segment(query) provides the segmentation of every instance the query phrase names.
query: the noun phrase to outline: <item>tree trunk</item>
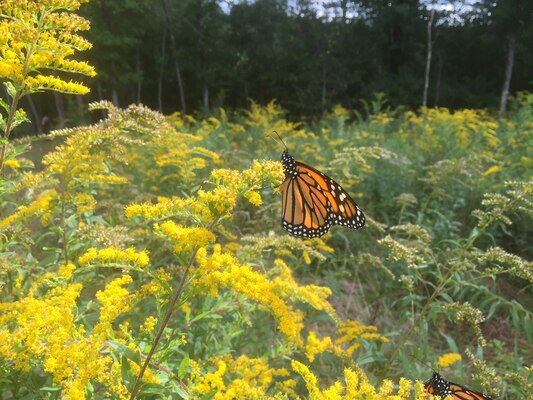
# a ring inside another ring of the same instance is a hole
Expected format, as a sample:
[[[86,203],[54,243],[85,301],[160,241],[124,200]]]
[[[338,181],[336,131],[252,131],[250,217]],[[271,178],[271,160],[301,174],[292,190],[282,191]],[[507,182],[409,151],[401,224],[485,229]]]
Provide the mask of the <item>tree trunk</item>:
[[[43,127],[42,123],[48,121],[48,117],[44,117],[42,121],[41,118],[30,94],[29,93],[26,97],[29,104],[29,106],[31,113],[33,117],[34,127],[35,125],[37,135],[42,135],[43,133]]]
[[[432,53],[432,27],[434,19],[435,14],[435,10],[432,8],[431,12],[427,27],[427,54],[425,74],[425,79],[423,97],[422,106],[427,108],[427,101],[429,85],[429,80],[431,63]]]
[[[441,80],[442,78],[443,60],[442,55],[441,55],[439,56],[438,57],[438,65],[437,78],[435,95],[434,106],[437,107],[439,103],[440,97]]]
[[[81,118],[82,116],[85,121],[86,111],[86,105],[84,99],[82,95],[76,95],[75,98],[78,113],[80,118]]]
[[[167,28],[166,23],[163,30],[163,35],[161,49],[161,63],[159,72],[158,83],[158,106],[159,112],[163,113],[163,102],[162,98],[163,94],[163,84],[164,70],[166,58],[166,44]]]
[[[119,107],[119,104],[118,93],[115,87],[114,89],[113,87],[112,92],[112,103],[117,107]]]
[[[176,43],[173,31],[173,23],[171,14],[168,5],[167,0],[162,0],[163,7],[166,18],[166,23],[170,34],[171,44],[171,49],[174,61],[176,74],[180,96],[182,113],[186,114],[186,104],[184,91],[182,79],[179,65],[178,61],[178,57],[176,47]]]
[[[62,94],[54,91],[53,94],[55,102],[57,114],[58,116],[57,129],[61,129],[65,127],[66,121],[64,106],[64,104]]]
[[[210,109],[209,104],[209,90],[207,85],[205,83],[203,91],[203,105],[204,109],[208,114]]]
[[[326,65],[325,61],[323,61],[322,70],[322,92],[321,105],[322,113],[324,113],[326,108]]]
[[[142,85],[141,70],[141,64],[140,51],[139,47],[137,47],[136,52],[136,71],[137,83],[136,98],[135,102],[139,104],[141,103],[141,89]]]
[[[507,56],[504,80],[501,96],[500,103],[499,115],[502,116],[505,114],[507,107],[507,100],[509,93],[510,85],[512,76],[514,61],[516,43],[516,39],[514,35],[510,35],[508,38]]]

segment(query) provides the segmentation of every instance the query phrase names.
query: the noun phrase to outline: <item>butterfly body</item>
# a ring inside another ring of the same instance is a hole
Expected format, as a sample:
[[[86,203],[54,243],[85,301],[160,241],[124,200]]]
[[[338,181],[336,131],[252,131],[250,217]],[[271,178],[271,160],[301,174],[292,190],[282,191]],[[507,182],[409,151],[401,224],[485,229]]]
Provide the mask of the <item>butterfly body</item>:
[[[427,380],[424,384],[426,392],[436,396],[440,396],[443,400],[446,396],[450,396],[454,400],[494,400],[489,397],[458,384],[444,380],[438,373],[434,372],[431,378]]]
[[[324,235],[332,225],[339,225],[354,229],[361,228],[365,222],[364,215],[355,202],[343,188],[331,178],[316,169],[296,160],[285,150],[281,157],[285,178],[281,186],[282,198],[282,225],[291,235],[307,238],[318,237]]]

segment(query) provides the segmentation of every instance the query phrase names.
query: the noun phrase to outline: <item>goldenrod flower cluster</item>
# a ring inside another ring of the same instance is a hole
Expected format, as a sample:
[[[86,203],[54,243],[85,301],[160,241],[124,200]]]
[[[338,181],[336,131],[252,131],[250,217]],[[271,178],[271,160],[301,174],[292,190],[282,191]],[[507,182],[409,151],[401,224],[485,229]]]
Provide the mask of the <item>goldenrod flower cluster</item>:
[[[161,233],[170,239],[174,245],[174,250],[177,254],[183,251],[191,251],[197,248],[203,247],[215,241],[215,236],[212,232],[205,228],[195,227],[191,228],[176,224],[172,221],[169,220],[161,224],[154,224],[154,231]]]
[[[149,264],[149,257],[146,251],[136,252],[134,248],[128,248],[125,250],[120,250],[113,247],[98,250],[95,248],[88,249],[78,260],[80,264],[95,265],[127,266],[137,266],[141,268]]]
[[[283,368],[278,369],[269,367],[265,360],[260,358],[250,358],[246,356],[241,356],[236,359],[232,359],[229,355],[214,358],[200,364],[192,362],[193,367],[193,371],[191,375],[191,394],[196,397],[215,391],[214,399],[219,400],[244,399],[257,399],[265,397],[270,386],[275,383],[275,386],[280,389],[289,388],[290,392],[296,383],[291,379],[278,380],[280,377],[289,377],[289,372]],[[209,366],[215,366],[214,372],[202,372]]]
[[[462,358],[460,354],[456,353],[447,353],[438,358],[437,365],[442,368],[445,368],[453,364],[462,360]]]
[[[106,387],[120,399],[126,399],[128,392],[121,379],[119,363],[111,358],[100,353],[105,346],[105,340],[109,337],[110,313],[106,312],[99,326],[99,334],[86,336],[85,326],[76,324],[76,303],[82,288],[82,284],[69,284],[51,289],[41,297],[31,292],[20,301],[0,304],[0,326],[4,327],[0,332],[0,356],[15,363],[14,368],[27,372],[36,360],[42,360],[44,371],[51,374],[55,384],[63,388],[62,395],[66,398],[74,400],[85,400],[85,390],[90,381],[98,382]],[[68,275],[73,266],[62,267],[62,273]],[[110,295],[115,292],[116,283],[112,288],[106,289]],[[114,304],[115,316],[121,311]],[[126,308],[122,306],[122,311]]]
[[[350,369],[348,368],[344,370],[344,382],[337,381],[327,389],[319,389],[317,377],[311,372],[307,366],[293,359],[292,364],[293,370],[299,374],[305,382],[309,395],[309,400],[354,400],[358,399],[373,400],[401,400],[405,399],[426,400],[432,398],[426,394],[422,382],[416,382],[414,383],[404,378],[400,378],[399,387],[396,394],[393,394],[394,390],[393,382],[389,380],[384,381],[379,389],[370,383],[367,376],[360,368]],[[414,387],[414,394],[411,393]]]
[[[417,113],[408,110],[404,116],[406,122],[405,126],[400,127],[400,133],[408,140],[427,152],[441,152],[447,150],[453,150],[456,146],[465,149],[477,144],[486,148],[488,153],[502,142],[497,133],[498,125],[489,116],[487,112],[478,110],[464,109],[453,112],[445,108],[423,108]]]
[[[377,327],[370,325],[364,325],[354,320],[347,320],[342,322],[338,329],[338,334],[342,335],[336,342],[337,345],[346,344],[350,344],[346,351],[346,352],[350,357],[354,351],[361,346],[361,339],[369,341],[373,341],[387,343],[388,339],[377,332]]]
[[[44,192],[28,205],[26,206],[19,206],[17,210],[11,215],[7,217],[0,221],[0,229],[7,227],[15,223],[19,223],[35,215],[41,214],[46,216],[51,210],[51,203],[56,199],[57,195],[56,191],[52,189]],[[46,220],[42,222],[46,222]]]
[[[221,288],[229,288],[268,308],[278,321],[278,328],[291,344],[302,345],[300,334],[303,324],[303,315],[288,304],[274,283],[266,277],[247,266],[239,265],[234,257],[230,254],[221,252],[221,247],[217,243],[210,255],[205,248],[200,248],[196,256],[198,267],[191,284],[201,290],[215,297]]]
[[[106,337],[108,332],[111,330],[111,325],[120,314],[129,311],[132,305],[132,297],[127,289],[123,287],[133,281],[130,275],[123,275],[123,276],[114,280],[106,285],[105,289],[96,293],[96,298],[101,304],[100,320],[94,329],[95,335],[98,335],[102,340]]]
[[[95,76],[94,68],[85,62],[69,59],[75,52],[89,49],[91,44],[75,32],[89,29],[89,22],[83,18],[71,13],[79,9],[81,1],[63,0],[43,1],[16,0],[18,1],[3,1],[0,6],[0,15],[5,16],[0,22],[0,77],[6,79],[12,83],[15,89],[25,94],[43,90],[52,90],[75,94],[85,94],[90,90],[81,83],[66,81],[51,74],[43,75],[42,70],[58,70],[90,76]]]

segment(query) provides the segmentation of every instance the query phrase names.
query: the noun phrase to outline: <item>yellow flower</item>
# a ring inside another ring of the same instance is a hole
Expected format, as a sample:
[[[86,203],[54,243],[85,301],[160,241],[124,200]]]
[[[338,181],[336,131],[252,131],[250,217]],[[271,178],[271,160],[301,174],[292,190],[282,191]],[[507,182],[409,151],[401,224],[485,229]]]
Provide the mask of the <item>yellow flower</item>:
[[[149,333],[149,332],[153,331],[154,328],[156,323],[157,323],[157,319],[155,317],[151,316],[149,316],[145,321],[143,325],[141,326],[141,330],[142,330]]]
[[[498,172],[502,170],[501,166],[497,165],[493,165],[485,171],[483,175],[487,176],[488,175]]]
[[[3,328],[0,332],[0,357],[13,361],[15,370],[26,371],[35,365],[35,360],[42,360],[43,369],[52,376],[55,385],[62,387],[62,396],[71,399],[85,399],[85,390],[90,381],[107,386],[109,391],[121,399],[127,399],[128,391],[122,383],[119,364],[110,357],[99,352],[107,346],[94,335],[86,337],[84,325],[76,325],[77,311],[77,301],[82,288],[81,284],[71,284],[63,287],[54,287],[39,297],[32,293],[18,301],[10,303],[0,303],[0,324]]]
[[[149,259],[147,251],[136,252],[134,248],[129,248],[124,251],[117,249],[114,247],[110,247],[98,250],[95,248],[88,249],[78,260],[80,264],[84,265],[91,264],[95,261],[100,261],[103,265],[108,264],[121,266],[125,264],[130,265],[138,266],[142,268],[149,264]]]
[[[334,342],[338,345],[346,343],[352,344],[346,349],[346,355],[351,356],[354,351],[361,346],[361,339],[386,343],[389,342],[387,338],[379,334],[376,327],[371,325],[367,326],[360,323],[354,320],[347,320],[342,322],[337,332],[342,336]]]
[[[10,80],[18,90],[23,90],[30,93],[41,90],[48,89],[69,93],[82,94],[87,93],[89,89],[81,83],[68,82],[52,74],[44,76],[40,72],[44,70],[58,70],[90,76],[94,76],[95,72],[93,67],[82,61],[67,59],[77,51],[82,51],[90,48],[91,44],[74,32],[89,29],[89,22],[83,18],[71,12],[78,9],[82,2],[67,0],[56,0],[46,2],[10,1],[0,7],[0,14],[11,16],[2,20],[0,24],[0,61],[0,77]]]
[[[260,194],[256,191],[250,190],[244,194],[244,197],[247,198],[252,205],[258,206],[262,205],[262,199]]]
[[[214,297],[221,288],[232,288],[235,292],[243,294],[252,300],[266,306],[278,321],[278,328],[291,344],[302,345],[300,334],[303,324],[303,316],[301,312],[295,310],[288,304],[279,291],[276,284],[272,282],[266,277],[247,266],[239,265],[234,257],[229,253],[222,253],[220,244],[215,244],[212,255],[208,256],[206,248],[200,248],[195,256],[198,264],[194,279],[191,281],[192,285]]]
[[[323,340],[319,340],[316,336],[314,332],[310,332],[310,333],[307,339],[307,343],[305,348],[307,356],[310,362],[314,361],[316,355],[324,352],[328,350],[333,347],[331,338],[326,336]]]
[[[75,196],[75,202],[77,206],[77,211],[80,213],[92,211],[95,207],[97,202],[95,198],[91,195],[84,193],[80,193]]]
[[[109,330],[111,330],[111,325],[120,314],[130,310],[132,306],[131,301],[131,296],[128,290],[122,287],[132,282],[132,278],[128,275],[123,275],[122,277],[118,278],[107,284],[105,289],[97,292],[96,297],[102,306],[100,310],[100,318],[94,329],[95,334],[100,336],[102,340],[107,336]]]
[[[21,165],[20,165],[19,161],[18,161],[14,159],[9,159],[11,160],[6,160],[4,163],[5,166],[10,168],[13,169],[19,169]]]
[[[439,357],[439,358],[437,363],[439,367],[444,368],[449,366],[457,362],[462,360],[462,358],[460,354],[456,353],[447,353]]]
[[[55,190],[50,190],[43,193],[37,197],[37,199],[32,202],[27,206],[19,206],[16,212],[10,216],[0,221],[0,228],[3,228],[13,224],[14,223],[28,218],[34,215],[39,214],[45,213],[50,210],[50,206],[52,201],[56,198],[57,194]]]
[[[176,224],[172,221],[167,221],[160,225],[155,223],[154,227],[155,231],[161,233],[170,238],[174,246],[174,251],[177,253],[184,251],[190,251],[197,248],[206,246],[206,245],[215,241],[216,239],[215,235],[206,228],[196,227],[191,228]]]
[[[58,275],[66,278],[70,278],[71,277],[73,272],[76,268],[76,267],[74,264],[70,263],[65,265],[64,265],[59,268]]]

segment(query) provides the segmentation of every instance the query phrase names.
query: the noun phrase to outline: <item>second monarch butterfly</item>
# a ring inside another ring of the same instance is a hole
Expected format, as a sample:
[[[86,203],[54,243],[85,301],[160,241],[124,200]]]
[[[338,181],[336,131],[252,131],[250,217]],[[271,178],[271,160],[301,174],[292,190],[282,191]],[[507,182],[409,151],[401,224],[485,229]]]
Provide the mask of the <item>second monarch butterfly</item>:
[[[440,396],[443,400],[446,396],[450,395],[452,399],[457,400],[494,400],[489,397],[458,384],[444,380],[437,372],[434,372],[431,378],[424,382],[426,392],[436,396]]]
[[[281,158],[285,179],[281,185],[282,201],[282,225],[291,235],[307,238],[320,237],[326,233],[332,225],[340,225],[354,229],[363,227],[365,223],[365,216],[350,195],[335,181],[321,172],[301,162],[295,160],[285,146],[285,150],[282,154]]]

